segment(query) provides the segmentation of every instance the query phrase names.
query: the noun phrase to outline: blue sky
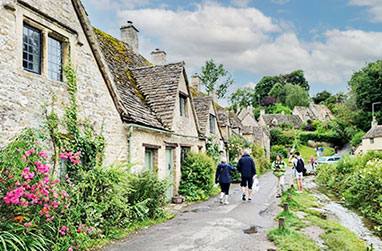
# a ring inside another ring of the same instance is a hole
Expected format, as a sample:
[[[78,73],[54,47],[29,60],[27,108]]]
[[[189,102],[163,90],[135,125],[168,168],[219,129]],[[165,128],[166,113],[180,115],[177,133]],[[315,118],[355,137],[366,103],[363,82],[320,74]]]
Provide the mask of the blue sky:
[[[231,92],[240,87],[247,86],[253,87],[263,76],[287,73],[297,69],[303,69],[311,86],[311,94],[327,89],[332,92],[344,91],[353,71],[358,70],[367,63],[382,58],[382,0],[228,0],[220,1],[206,0],[200,1],[181,0],[82,0],[93,25],[119,38],[119,27],[131,19],[140,31],[140,53],[150,60],[150,52],[157,47],[167,51],[168,62],[185,61],[189,76],[199,71],[205,60],[212,58],[217,62],[223,64],[233,75],[236,82]]]

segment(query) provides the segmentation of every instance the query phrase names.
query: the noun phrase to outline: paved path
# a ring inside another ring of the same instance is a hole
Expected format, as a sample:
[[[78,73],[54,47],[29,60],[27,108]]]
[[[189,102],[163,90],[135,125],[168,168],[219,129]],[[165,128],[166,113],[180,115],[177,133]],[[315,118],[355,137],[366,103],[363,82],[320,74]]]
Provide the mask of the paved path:
[[[259,250],[263,251],[269,248],[275,248],[273,243],[269,242],[266,237],[267,231],[275,226],[276,222],[273,220],[277,213],[281,210],[278,206],[280,200],[275,198],[276,190],[276,179],[271,172],[269,172],[260,177],[260,190],[254,194],[253,203],[241,202],[241,194],[239,186],[235,185],[231,190],[230,205],[220,205],[216,197],[204,202],[186,208],[173,219],[165,223],[154,226],[141,231],[112,246],[106,247],[102,250],[115,251],[133,251],[152,250],[159,251],[163,250],[168,251],[217,251],[225,250],[229,251],[250,250]],[[258,233],[252,234],[246,234],[242,231],[254,226],[258,228]],[[290,176],[290,169],[287,175]]]

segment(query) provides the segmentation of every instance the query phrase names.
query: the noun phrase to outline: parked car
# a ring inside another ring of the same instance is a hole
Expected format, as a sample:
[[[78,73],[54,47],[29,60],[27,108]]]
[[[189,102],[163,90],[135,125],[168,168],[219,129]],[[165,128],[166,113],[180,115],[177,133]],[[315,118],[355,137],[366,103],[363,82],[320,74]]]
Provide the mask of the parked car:
[[[328,156],[326,157],[320,157],[315,161],[319,164],[330,164],[335,163],[339,161],[341,157],[339,156]]]

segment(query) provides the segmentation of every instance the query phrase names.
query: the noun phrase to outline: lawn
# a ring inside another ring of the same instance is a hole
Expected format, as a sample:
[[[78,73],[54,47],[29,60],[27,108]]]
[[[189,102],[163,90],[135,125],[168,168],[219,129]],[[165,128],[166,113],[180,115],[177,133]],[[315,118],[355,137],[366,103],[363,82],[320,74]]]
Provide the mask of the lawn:
[[[316,160],[317,156],[316,151],[314,148],[307,146],[303,145],[298,149],[302,157],[305,161],[306,165],[308,163],[310,163],[310,159],[312,155],[313,155]],[[324,152],[323,156],[330,156],[334,155],[335,152],[333,148],[329,147],[324,147]]]

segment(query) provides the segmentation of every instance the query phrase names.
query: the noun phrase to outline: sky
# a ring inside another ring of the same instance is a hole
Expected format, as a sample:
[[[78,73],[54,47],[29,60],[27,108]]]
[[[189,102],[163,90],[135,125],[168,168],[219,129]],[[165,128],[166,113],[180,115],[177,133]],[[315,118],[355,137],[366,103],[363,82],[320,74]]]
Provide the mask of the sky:
[[[167,53],[168,63],[185,61],[189,78],[194,73],[199,73],[206,60],[213,59],[216,63],[223,64],[236,81],[230,92],[243,87],[254,87],[262,77],[288,73],[302,68],[311,87],[311,95],[324,90],[334,93],[347,90],[347,84],[353,72],[359,70],[367,64],[382,58],[382,0],[225,0],[221,1],[211,0],[82,0],[92,25],[120,39],[120,27],[130,20],[139,31],[139,52],[149,60],[151,51],[158,47]]]

